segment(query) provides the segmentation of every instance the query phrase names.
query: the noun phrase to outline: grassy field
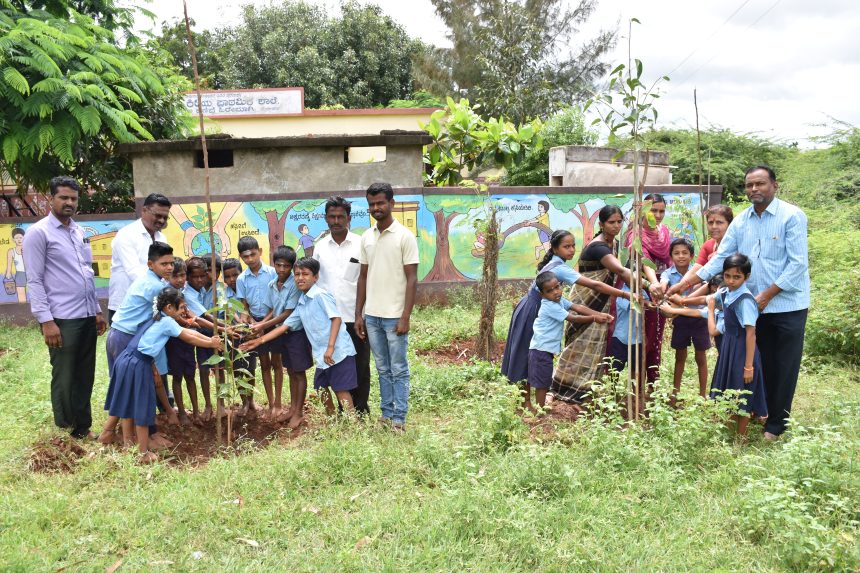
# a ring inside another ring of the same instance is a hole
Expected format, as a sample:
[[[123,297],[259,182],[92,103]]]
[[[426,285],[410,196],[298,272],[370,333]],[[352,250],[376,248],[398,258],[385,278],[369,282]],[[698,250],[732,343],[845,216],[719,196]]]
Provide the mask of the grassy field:
[[[737,445],[711,417],[706,403],[680,410],[658,409],[649,428],[622,429],[598,420],[559,425],[549,432],[534,432],[514,414],[516,396],[488,364],[447,365],[413,355],[413,389],[408,433],[400,436],[349,420],[324,424],[297,439],[240,455],[226,454],[200,466],[137,466],[131,454],[93,450],[70,473],[38,474],[28,468],[32,444],[51,437],[48,355],[35,328],[0,328],[0,408],[4,414],[0,434],[0,558],[1,571],[103,571],[121,562],[119,571],[223,570],[364,571],[778,570],[856,570],[860,565],[857,521],[860,516],[860,405],[857,370],[834,363],[805,361],[796,403],[796,427],[784,441],[769,445],[756,436],[746,445]],[[419,308],[413,321],[412,347],[426,351],[475,334],[478,312],[466,296],[452,308]],[[105,361],[100,356],[94,404],[105,394]],[[504,334],[512,305],[502,301],[496,330]],[[684,385],[692,392],[692,377]]]

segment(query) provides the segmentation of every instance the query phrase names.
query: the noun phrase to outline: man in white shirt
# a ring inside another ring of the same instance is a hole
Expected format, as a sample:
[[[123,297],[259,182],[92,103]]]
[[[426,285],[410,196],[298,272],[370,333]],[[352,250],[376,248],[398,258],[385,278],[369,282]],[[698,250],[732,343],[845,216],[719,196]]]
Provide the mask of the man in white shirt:
[[[329,197],[325,205],[325,217],[330,233],[317,241],[313,249],[313,258],[320,262],[318,286],[334,296],[346,328],[353,342],[356,352],[355,358],[358,383],[358,387],[351,392],[355,409],[360,415],[369,413],[368,399],[370,388],[370,347],[368,341],[358,336],[354,325],[357,283],[360,272],[360,255],[361,237],[350,231],[351,217],[351,203],[342,197]]]
[[[171,205],[170,199],[161,194],[154,193],[145,198],[140,218],[119,230],[112,241],[111,274],[109,284],[108,321],[111,322],[114,314],[119,308],[128,289],[135,280],[147,272],[147,260],[149,247],[155,241],[167,243],[167,239],[160,231],[166,226]]]
[[[366,192],[368,208],[376,223],[361,236],[360,258],[361,268],[356,296],[355,327],[358,335],[369,340],[374,357],[379,379],[382,423],[391,423],[395,432],[403,432],[408,406],[410,375],[407,357],[408,335],[411,315],[417,289],[417,272],[419,256],[416,236],[393,217],[394,199],[392,185],[385,183],[373,183]]]

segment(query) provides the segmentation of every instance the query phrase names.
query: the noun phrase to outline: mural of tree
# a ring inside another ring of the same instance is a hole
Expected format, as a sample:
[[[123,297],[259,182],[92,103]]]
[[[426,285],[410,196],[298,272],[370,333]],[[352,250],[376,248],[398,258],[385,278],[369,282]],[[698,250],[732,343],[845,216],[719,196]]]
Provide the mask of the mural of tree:
[[[312,212],[326,201],[323,199],[313,199],[309,200],[279,201],[256,201],[251,204],[258,214],[266,220],[268,231],[269,247],[271,251],[284,244],[284,235],[288,214],[292,211]]]
[[[427,209],[433,213],[436,231],[435,235],[436,249],[433,267],[423,279],[425,281],[462,281],[470,280],[456,268],[451,257],[449,238],[449,228],[453,219],[483,205],[484,197],[472,195],[425,195],[424,202]]]
[[[547,198],[556,209],[573,214],[579,221],[582,229],[583,237],[583,245],[588,244],[592,239],[594,235],[594,225],[597,219],[599,210],[595,210],[593,213],[589,213],[584,200],[588,201],[591,197],[584,197],[581,195],[566,194],[564,195],[548,195]]]

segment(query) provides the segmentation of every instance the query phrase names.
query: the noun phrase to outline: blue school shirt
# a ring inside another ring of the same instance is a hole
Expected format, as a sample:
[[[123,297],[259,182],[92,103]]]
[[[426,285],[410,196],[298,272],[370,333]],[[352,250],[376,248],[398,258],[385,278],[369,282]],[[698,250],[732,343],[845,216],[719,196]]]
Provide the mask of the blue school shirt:
[[[723,334],[725,330],[724,327],[723,311],[717,308],[720,304],[718,297],[715,305],[715,327],[720,334]],[[708,310],[706,306],[700,309],[700,315],[703,319],[707,320],[708,316]]]
[[[331,331],[331,320],[340,316],[336,301],[332,295],[314,284],[308,292],[302,294],[294,311],[283,323],[291,330],[303,328],[311,345],[317,369],[326,369],[330,366],[324,362],[324,355],[328,347]],[[334,347],[333,358],[336,365],[348,356],[354,356],[356,352],[351,339],[347,332],[343,321],[341,321]]]
[[[630,301],[620,297],[616,299],[616,316],[614,324],[613,336],[624,344],[628,344],[628,328],[630,313],[631,315]],[[642,340],[640,325],[644,323],[643,317],[637,316],[634,323],[632,344],[640,344]],[[625,284],[621,290],[629,293],[629,287]],[[643,292],[645,299],[649,299],[648,294]]]
[[[751,293],[758,294],[775,284],[783,290],[773,298],[765,309],[764,313],[790,312],[809,308],[810,298],[810,281],[808,265],[807,218],[801,209],[775,197],[759,218],[752,205],[735,218],[729,226],[714,256],[697,274],[704,282],[723,270],[724,260],[731,254],[742,253],[748,256],[752,263],[752,272],[746,284]]]
[[[547,266],[552,263],[561,263],[548,271],[554,273],[562,285],[568,286],[577,282],[582,275],[570,267],[559,256],[554,255],[547,265]]]
[[[204,287],[200,292],[201,303],[207,310],[213,307],[213,289]],[[226,297],[226,293],[225,295],[227,286],[220,282],[217,283],[219,301]]]
[[[751,297],[745,297],[739,304],[734,307],[734,311],[740,324],[744,326],[755,326],[759,315],[757,303]],[[726,308],[731,305],[742,295],[746,293],[752,294],[745,283],[733,292],[728,290],[723,294],[722,307]]]
[[[201,293],[193,288],[188,282],[183,290],[185,301],[190,311],[196,316],[203,316],[206,312],[208,308],[203,305]]]
[[[268,295],[267,291],[269,283],[273,280],[277,280],[277,274],[274,268],[263,263],[255,276],[252,272],[250,268],[246,268],[240,275],[237,280],[237,284],[236,288],[237,298],[246,302],[251,315],[255,318],[263,318],[271,309],[268,303]]]
[[[564,329],[564,325],[573,304],[568,300],[563,298],[557,303],[543,297],[533,328],[533,335],[528,348],[555,354],[560,353]]]
[[[164,353],[164,349],[166,344],[171,337],[178,337],[181,333],[183,329],[174,319],[166,315],[162,315],[159,320],[155,321],[152,325],[141,337],[138,344],[138,350],[143,354],[155,358]]]
[[[272,310],[273,316],[276,317],[286,311],[295,309],[302,293],[295,284],[294,276],[291,273],[280,289],[278,287],[278,279],[271,281],[268,286],[268,303]]]
[[[168,284],[149,268],[144,275],[135,280],[129,288],[119,308],[113,318],[111,327],[126,334],[132,335],[136,334],[138,327],[152,317],[154,300]]]
[[[661,273],[660,278],[660,283],[668,283],[669,287],[676,285],[682,280],[685,273],[679,272],[676,267],[673,265]],[[682,296],[687,296],[694,290],[691,288],[687,288],[682,294]],[[697,309],[698,308],[703,308],[702,305],[689,305],[689,308]]]

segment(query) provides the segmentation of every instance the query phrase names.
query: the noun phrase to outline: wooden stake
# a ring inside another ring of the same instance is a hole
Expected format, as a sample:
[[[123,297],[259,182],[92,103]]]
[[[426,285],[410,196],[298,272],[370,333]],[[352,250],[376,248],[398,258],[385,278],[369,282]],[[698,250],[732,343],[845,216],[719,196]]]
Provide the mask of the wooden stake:
[[[710,205],[710,193],[708,193],[706,201],[703,191],[703,173],[702,158],[698,108],[697,101],[697,91],[694,87],[694,103],[696,122],[697,146],[698,184],[700,199],[700,208],[702,223],[702,234],[705,238],[706,226],[706,220],[705,211]]]
[[[210,175],[207,144],[205,133],[204,117],[202,111],[202,98],[195,47],[191,31],[186,0],[183,0],[184,15],[188,44],[192,61],[193,75],[198,108],[197,112],[199,123],[204,169],[205,199],[208,219],[208,227],[211,255],[211,267],[213,298],[213,306],[217,306],[218,299],[217,282],[217,269],[215,263],[216,255],[211,204],[210,181]],[[221,419],[218,407],[220,392],[220,379],[216,371],[215,375],[216,401],[216,427],[217,443],[221,445]]]

